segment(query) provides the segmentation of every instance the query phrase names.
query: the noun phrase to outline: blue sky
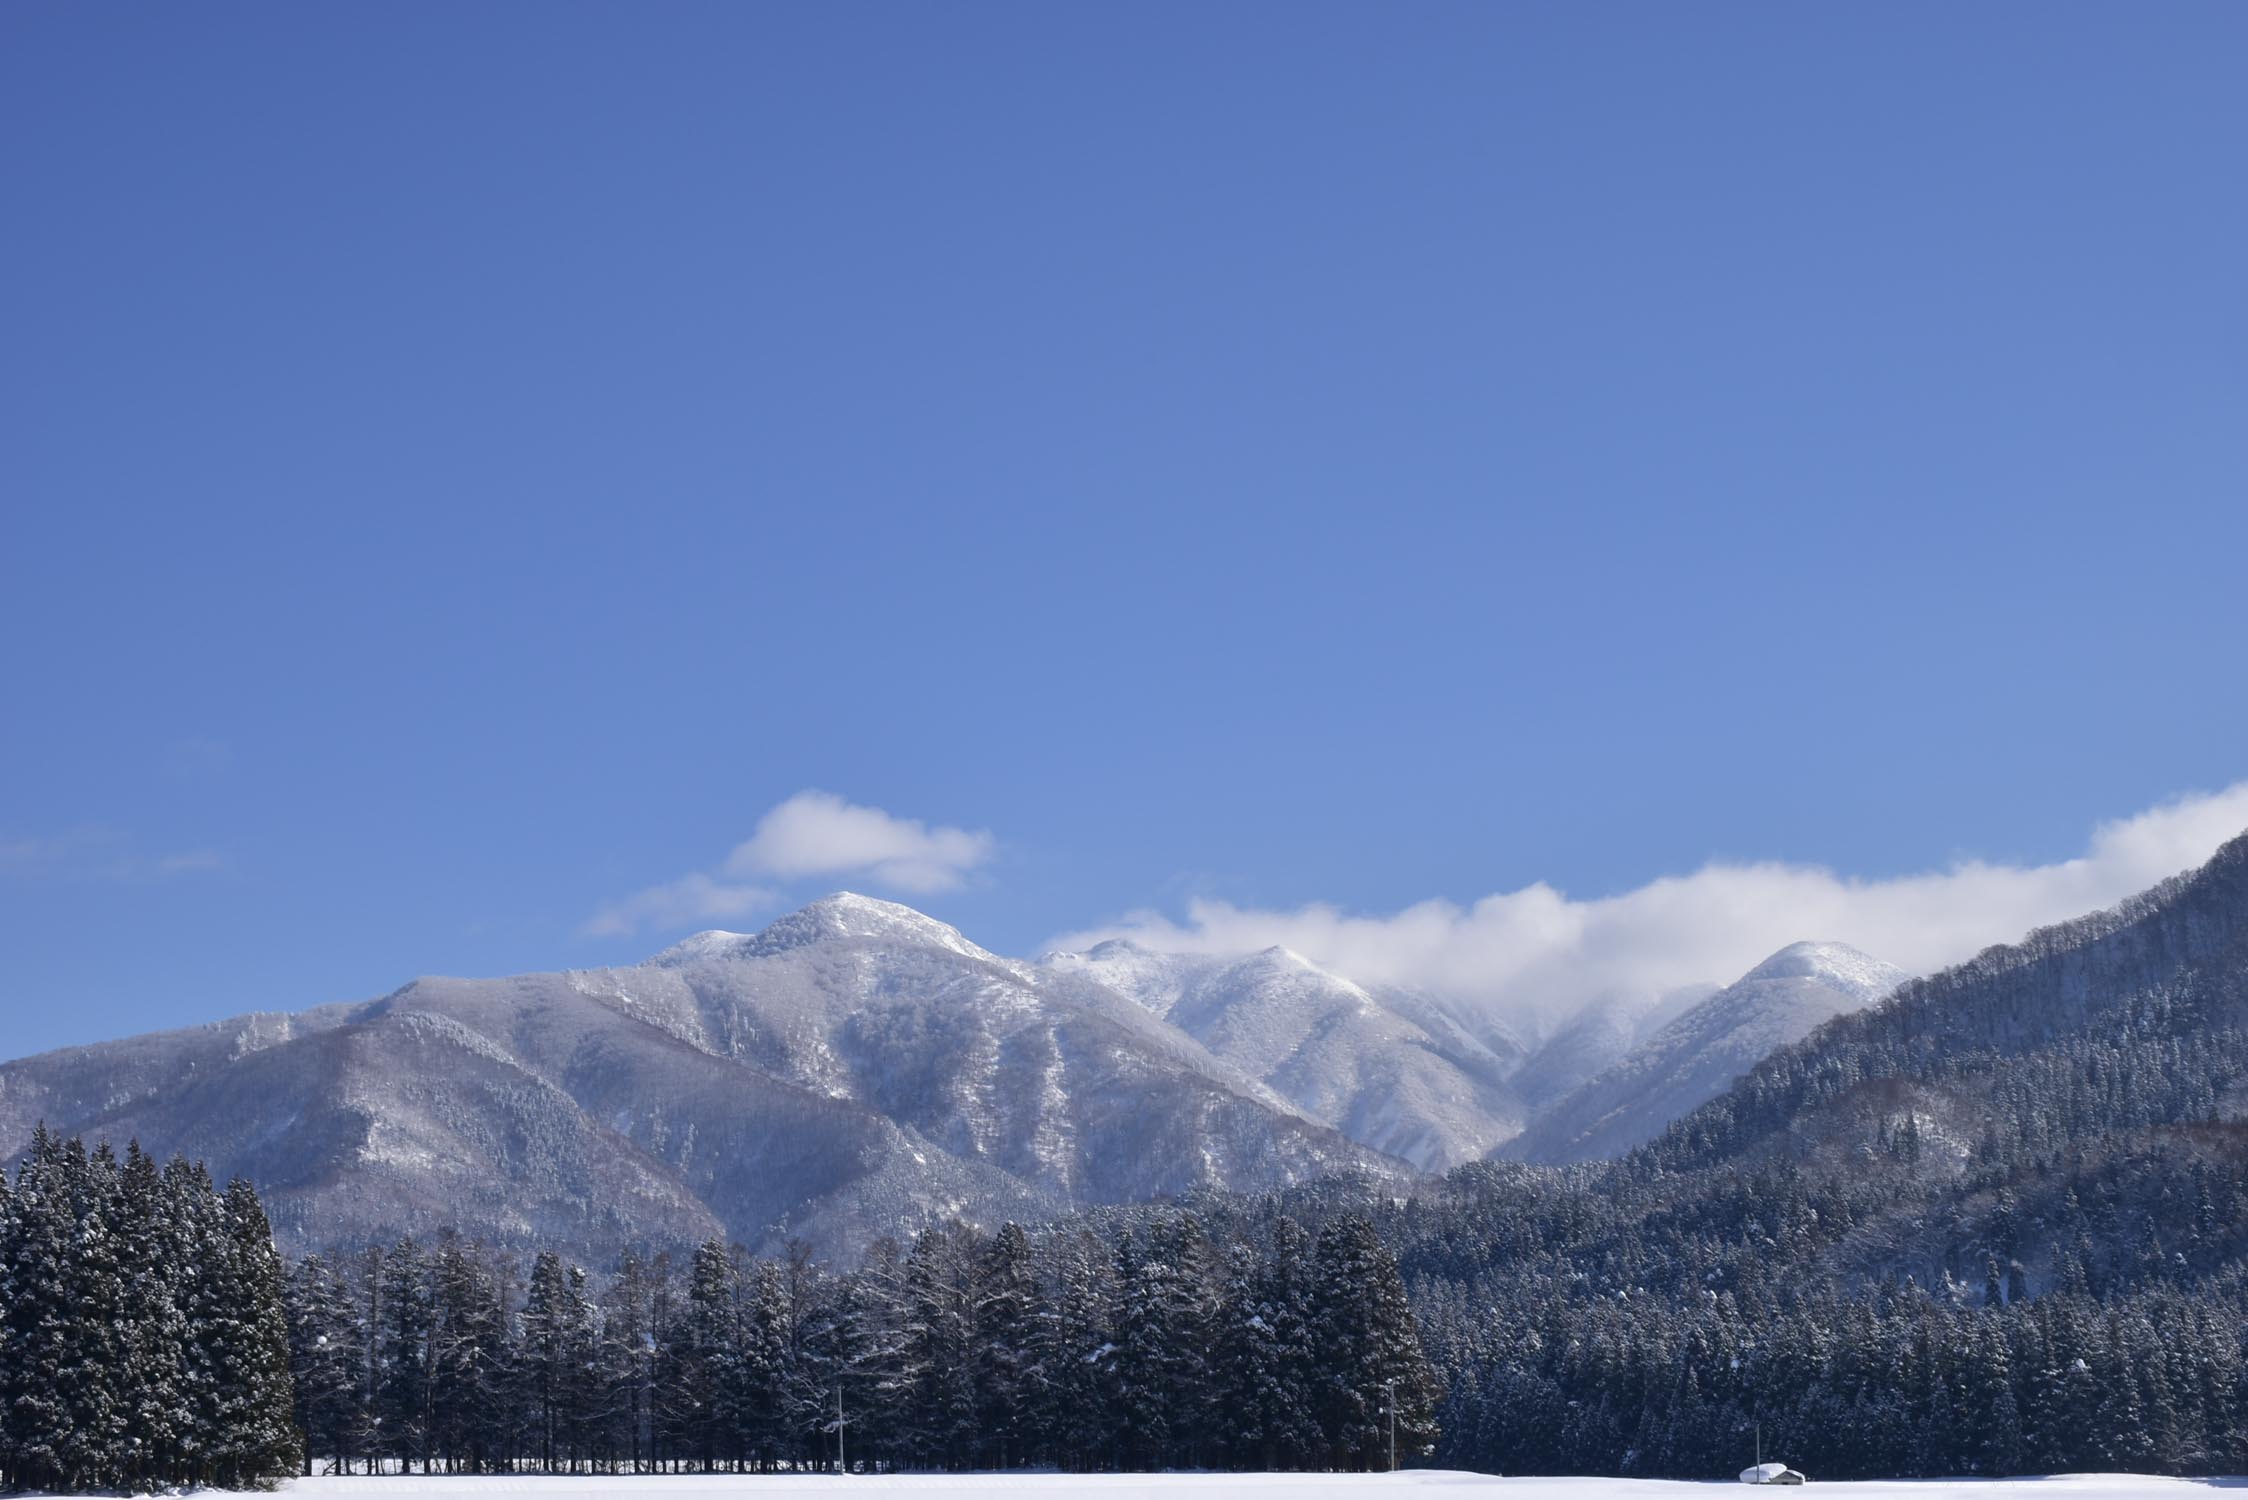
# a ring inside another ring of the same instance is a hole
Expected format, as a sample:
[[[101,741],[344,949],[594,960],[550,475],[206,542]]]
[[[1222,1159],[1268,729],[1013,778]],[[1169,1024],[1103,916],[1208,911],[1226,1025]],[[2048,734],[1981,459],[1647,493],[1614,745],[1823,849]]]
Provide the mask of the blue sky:
[[[0,1053],[386,990],[416,972],[488,973],[634,958],[670,939],[650,892],[698,873],[769,913],[836,884],[901,894],[1001,949],[1200,901],[1284,913],[1317,901],[1375,915],[1546,883],[1587,900],[1720,861],[1788,861],[1875,880],[1980,859],[2041,866],[2085,851],[2094,825],[2248,777],[2248,277],[2248,10],[2236,5],[73,6],[22,0],[0,11],[0,401],[0,702]],[[913,874],[913,830],[876,826],[859,867],[758,842],[761,817],[808,789],[971,841]]]

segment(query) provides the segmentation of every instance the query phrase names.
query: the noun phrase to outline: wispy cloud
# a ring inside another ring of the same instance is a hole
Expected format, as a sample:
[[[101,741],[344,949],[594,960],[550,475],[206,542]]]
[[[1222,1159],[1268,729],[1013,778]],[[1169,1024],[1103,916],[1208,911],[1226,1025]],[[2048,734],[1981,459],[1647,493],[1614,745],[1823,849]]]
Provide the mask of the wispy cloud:
[[[86,826],[52,834],[0,837],[0,877],[26,881],[90,881],[123,882],[155,880],[225,869],[227,861],[221,852],[206,848],[159,852],[143,850],[126,833],[106,827]]]
[[[1354,914],[1321,903],[1288,910],[1254,909],[1219,901],[1191,902],[1182,921],[1150,911],[1055,940],[1055,947],[1078,948],[1115,936],[1163,950],[1230,954],[1282,943],[1364,982],[1411,986],[1480,1005],[1532,1031],[1599,1001],[1649,998],[1688,984],[1729,981],[1789,942],[1812,939],[1843,941],[1914,972],[1929,972],[2042,926],[2105,907],[2208,858],[2221,843],[2248,828],[2248,781],[2215,793],[2188,796],[2093,830],[2082,855],[2046,865],[2015,865],[1968,859],[1923,874],[1867,880],[1816,867],[1780,863],[1714,864],[1607,898],[1578,901],[1543,883],[1485,897],[1468,907],[1433,900],[1390,914]]]
[[[794,795],[763,814],[749,838],[736,846],[716,871],[694,873],[603,905],[584,928],[589,936],[613,936],[743,919],[781,899],[774,883],[813,878],[847,877],[918,895],[952,888],[991,857],[996,843],[989,832],[930,825],[814,789]]]
[[[650,887],[599,908],[583,929],[588,936],[628,936],[644,930],[665,931],[684,927],[742,921],[776,904],[780,893],[765,887],[729,883],[696,872],[666,884]]]

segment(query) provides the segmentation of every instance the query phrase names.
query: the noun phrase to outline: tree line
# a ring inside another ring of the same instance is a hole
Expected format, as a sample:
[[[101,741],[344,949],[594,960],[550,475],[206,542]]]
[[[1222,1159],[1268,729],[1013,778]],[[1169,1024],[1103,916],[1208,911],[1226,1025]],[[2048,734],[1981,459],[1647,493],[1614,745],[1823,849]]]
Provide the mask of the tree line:
[[[1811,1300],[1753,1311],[1724,1296],[1688,1310],[1626,1300],[1525,1310],[1503,1351],[1496,1343],[1455,1379],[1444,1411],[1449,1461],[1504,1472],[1717,1476],[1745,1466],[1758,1429],[1764,1450],[1820,1478],[1849,1479],[2101,1471],[2222,1474],[2248,1467],[2243,1300],[2151,1288],[2108,1299],[2065,1293],[2008,1304],[1994,1279],[1987,1305],[1956,1307],[1911,1288],[1856,1302]]]
[[[14,1488],[68,1490],[261,1485],[293,1470],[299,1459],[283,1298],[283,1267],[257,1194],[245,1180],[218,1190],[205,1169],[176,1157],[162,1167],[134,1144],[120,1161],[109,1149],[58,1138],[40,1127],[11,1185],[0,1172],[0,1481]]]
[[[453,1237],[299,1261],[288,1276],[287,1304],[297,1417],[315,1454],[345,1472],[392,1468],[436,1472],[618,1472],[937,1469],[1380,1468],[1390,1461],[1392,1406],[1398,1462],[1425,1455],[1434,1443],[1436,1390],[1395,1263],[1364,1216],[1335,1218],[1316,1237],[1285,1217],[1217,1242],[1192,1212],[1142,1212],[1108,1229],[937,1226],[904,1245],[882,1240],[854,1272],[831,1273],[800,1248],[763,1260],[713,1239],[684,1259],[629,1257],[603,1278],[546,1251],[529,1262]]]

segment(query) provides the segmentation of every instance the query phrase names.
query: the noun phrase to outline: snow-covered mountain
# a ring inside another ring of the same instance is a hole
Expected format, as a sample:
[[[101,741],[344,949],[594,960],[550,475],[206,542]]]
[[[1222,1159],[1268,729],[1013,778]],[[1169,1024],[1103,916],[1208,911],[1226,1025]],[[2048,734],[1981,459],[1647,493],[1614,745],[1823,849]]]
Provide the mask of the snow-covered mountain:
[[[1527,1130],[1500,1148],[1501,1156],[1532,1162],[1563,1163],[1616,1155],[1659,1134],[1668,1123],[1720,1094],[1735,1078],[1781,1047],[1799,1041],[1830,1018],[1866,1008],[1890,993],[1908,977],[1903,971],[1841,943],[1801,942],[1780,950],[1736,982],[1686,1011],[1540,1114]]]
[[[1434,1172],[1479,1157],[1521,1129],[1528,1112],[1507,1079],[1522,1055],[1500,1051],[1421,997],[1371,991],[1281,946],[1236,959],[1152,952],[1126,940],[1110,940],[1082,953],[1049,953],[1040,966],[1050,972],[1092,980],[1160,1017],[1303,1112],[1333,1125],[1355,1140]]]
[[[1409,1169],[1301,1112],[1173,1026],[1107,987],[989,954],[946,925],[894,904],[839,894],[751,934],[702,933],[637,966],[480,980],[422,978],[379,1000],[287,1016],[262,1016],[43,1055],[0,1066],[0,1150],[17,1151],[36,1123],[208,1157],[215,1171],[255,1176],[284,1239],[299,1247],[455,1227],[501,1243],[574,1243],[590,1253],[724,1233],[756,1248],[793,1235],[839,1250],[940,1217],[1041,1219],[1073,1204],[1126,1202],[1198,1188],[1267,1188],[1345,1169],[1404,1179]]]
[[[1461,1003],[1363,985],[1286,948],[1222,957],[1156,952],[1123,940],[1026,962],[987,952],[949,925],[895,903],[838,893],[750,933],[701,932],[637,965],[487,979],[421,978],[380,999],[69,1049],[0,1065],[0,1154],[20,1150],[35,1124],[209,1158],[215,1171],[254,1176],[292,1246],[357,1243],[452,1225],[498,1243],[573,1243],[589,1254],[723,1234],[756,1248],[793,1236],[843,1251],[942,1217],[1042,1219],[1077,1205],[1133,1202],[1200,1189],[1262,1190],[1345,1169],[1399,1182],[1501,1151],[1535,1160],[1570,1160],[1627,1147],[1717,1092],[1729,1078],[1827,1015],[1864,1004],[1895,981],[1894,971],[1830,946],[1793,948],[1649,1038],[1692,992],[1597,1005],[1531,1042]]]

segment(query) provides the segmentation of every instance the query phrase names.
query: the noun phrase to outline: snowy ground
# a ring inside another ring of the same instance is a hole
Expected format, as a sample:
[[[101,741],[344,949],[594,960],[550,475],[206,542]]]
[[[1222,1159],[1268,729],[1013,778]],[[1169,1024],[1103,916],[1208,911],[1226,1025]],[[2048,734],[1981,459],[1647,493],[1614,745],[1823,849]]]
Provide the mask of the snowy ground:
[[[413,1478],[324,1478],[294,1481],[279,1493],[311,1500],[332,1496],[469,1500],[506,1495],[552,1496],[559,1500],[599,1496],[646,1500],[734,1500],[858,1492],[884,1497],[997,1495],[1009,1500],[1216,1500],[1239,1493],[1261,1500],[1618,1500],[1712,1500],[1747,1487],[1640,1480],[1503,1478],[1449,1471],[1410,1471],[1389,1475],[983,1475],[838,1478],[834,1476],[733,1477],[727,1476]],[[2183,1480],[2131,1475],[2069,1475],[2045,1478],[1980,1481],[1907,1481],[1839,1483],[1814,1486],[1837,1500],[1941,1500],[1953,1496],[1985,1500],[2208,1500],[2210,1488],[2248,1488],[2248,1480]]]

